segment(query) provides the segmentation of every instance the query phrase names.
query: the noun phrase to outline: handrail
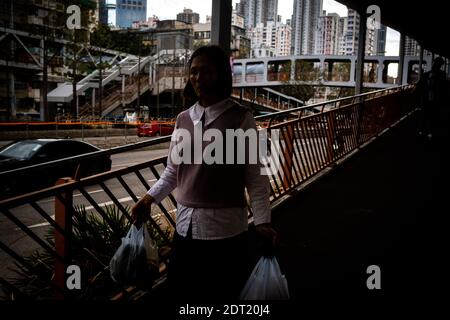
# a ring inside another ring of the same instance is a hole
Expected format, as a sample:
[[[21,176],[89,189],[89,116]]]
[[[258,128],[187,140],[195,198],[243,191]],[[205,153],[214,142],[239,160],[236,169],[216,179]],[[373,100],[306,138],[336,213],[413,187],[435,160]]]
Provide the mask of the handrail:
[[[293,108],[268,114],[255,117],[256,120],[259,120],[274,117],[278,117],[278,116],[295,112],[323,106],[331,104],[335,104],[339,102],[344,101],[351,99],[366,97],[371,95],[375,95],[378,93],[387,92],[394,90],[403,89],[407,89],[413,85],[408,84],[406,85],[398,86],[390,88],[371,91],[372,92],[363,93],[358,95],[345,97],[331,100],[314,104],[302,106],[297,108]]]
[[[170,141],[170,136],[162,137],[149,141],[144,141],[116,147],[106,150],[98,151],[72,157],[57,160],[40,164],[33,165],[25,167],[2,172],[0,172],[0,179],[5,179],[12,175],[20,173],[25,173],[31,170],[45,169],[56,165],[76,163],[85,160],[103,156],[110,155],[133,150],[158,144],[168,142]],[[401,90],[411,87],[411,85],[404,85],[401,86],[373,91],[353,96],[336,99],[328,101],[290,109],[271,113],[266,115],[256,116],[255,120],[259,120],[279,117],[280,116],[300,111],[336,103],[352,99],[365,97],[379,93]]]
[[[358,95],[363,99],[353,99],[352,103],[324,112],[279,123],[270,128],[272,137],[275,130],[279,130],[281,143],[278,144],[278,153],[273,152],[271,157],[279,159],[280,165],[276,171],[271,171],[270,182],[270,198],[272,205],[283,201],[284,197],[290,194],[316,175],[393,125],[416,109],[409,90],[397,90],[389,95],[375,94],[373,99],[364,99],[367,95]],[[0,201],[0,213],[28,236],[24,241],[31,241],[54,256],[59,256],[65,260],[55,258],[55,284],[60,288],[64,287],[65,266],[75,263],[68,258],[77,244],[72,242],[72,230],[66,226],[71,224],[74,213],[74,192],[79,191],[77,203],[85,203],[91,206],[92,212],[99,215],[110,225],[109,219],[104,209],[107,203],[114,204],[125,218],[131,220],[125,208],[125,203],[131,204],[137,202],[139,198],[149,187],[149,174],[153,182],[160,178],[159,170],[166,166],[167,155],[150,161],[85,178],[78,181],[68,181],[60,185],[12,198]],[[60,242],[59,249],[52,249],[45,245],[36,234],[21,221],[23,214],[15,215],[14,210],[22,212],[24,207],[31,207],[54,228]],[[155,230],[162,238],[164,244],[171,240],[165,228],[174,229],[173,213],[176,209],[176,201],[172,194],[169,197],[159,204],[157,213],[153,210],[150,222]],[[96,186],[100,188],[111,201],[101,203],[92,196],[87,188]],[[2,250],[7,247],[2,237],[0,241],[0,250],[4,251],[15,261],[21,263],[21,257],[13,250]],[[55,202],[55,206],[47,206],[46,212],[41,201],[49,198]],[[171,137],[163,137],[146,143],[152,144],[163,141],[169,141]],[[58,225],[63,221],[67,222],[56,229],[50,218]],[[117,147],[122,150],[131,150],[132,146]],[[163,225],[158,224],[158,217],[164,219]],[[56,217],[51,217],[53,209]],[[115,190],[111,189],[115,182]],[[277,143],[273,140],[272,145]]]

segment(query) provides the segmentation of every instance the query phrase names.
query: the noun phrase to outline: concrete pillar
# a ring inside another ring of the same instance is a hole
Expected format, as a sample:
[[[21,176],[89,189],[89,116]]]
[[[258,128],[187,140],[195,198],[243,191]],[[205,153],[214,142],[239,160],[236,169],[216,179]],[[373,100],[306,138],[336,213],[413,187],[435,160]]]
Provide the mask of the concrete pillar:
[[[268,62],[267,60],[263,62],[264,66],[263,73],[263,82],[267,82],[268,80]]]
[[[360,16],[360,26],[359,31],[358,48],[356,66],[355,92],[355,95],[361,94],[363,86],[363,68],[364,64],[366,35],[367,17],[365,12],[359,12]]]
[[[328,74],[327,81],[332,81],[332,77],[333,67],[334,62],[330,60],[329,62],[328,60]]]
[[[220,46],[229,56],[230,54],[231,26],[232,0],[212,0],[212,8],[211,31],[211,44]]]
[[[384,81],[382,81],[383,77],[383,72],[384,64],[382,59],[378,59],[377,70],[377,83],[380,84]]]
[[[356,59],[353,57],[351,57],[350,64],[350,69],[349,82],[356,82],[355,78],[356,68]]]
[[[397,85],[402,85],[403,83],[403,75],[404,65],[404,61],[405,53],[404,55],[405,49],[405,35],[403,34],[400,35],[399,55],[399,60],[397,76]]]
[[[291,70],[290,79],[291,81],[295,81],[296,80],[295,75],[295,59],[291,59]]]

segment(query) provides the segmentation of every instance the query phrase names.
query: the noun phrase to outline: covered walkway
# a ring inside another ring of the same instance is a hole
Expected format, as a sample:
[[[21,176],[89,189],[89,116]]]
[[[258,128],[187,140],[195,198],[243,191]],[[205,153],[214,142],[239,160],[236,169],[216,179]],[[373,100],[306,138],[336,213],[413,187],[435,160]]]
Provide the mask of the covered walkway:
[[[448,268],[443,262],[447,252],[444,248],[444,235],[448,234],[443,221],[448,212],[447,182],[449,177],[447,141],[430,143],[417,135],[417,119],[413,116],[403,122],[366,147],[294,197],[273,212],[274,223],[282,238],[283,243],[279,251],[280,262],[289,282],[292,300],[313,293],[379,294],[367,289],[366,281],[369,276],[365,271],[369,265],[378,265],[381,270],[381,293],[421,296],[437,293],[436,289],[445,287],[444,283]]]

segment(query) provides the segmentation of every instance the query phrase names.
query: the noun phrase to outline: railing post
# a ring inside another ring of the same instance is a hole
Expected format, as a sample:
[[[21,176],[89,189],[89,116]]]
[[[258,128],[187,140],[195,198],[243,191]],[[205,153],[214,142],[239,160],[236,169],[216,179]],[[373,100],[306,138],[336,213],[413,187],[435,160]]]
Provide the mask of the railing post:
[[[293,166],[294,148],[294,124],[290,124],[286,126],[285,147],[283,154],[284,158],[283,179],[283,186],[285,190],[288,190],[291,185],[292,181],[292,170]]]
[[[333,150],[334,142],[334,130],[335,132],[334,114],[336,112],[330,112],[326,114],[327,124],[327,162],[331,164],[334,160],[334,148]]]
[[[66,269],[71,263],[71,250],[72,224],[73,197],[71,189],[61,194],[62,199],[61,200],[55,197],[55,221],[64,231],[66,235],[62,234],[57,230],[55,230],[55,248],[56,254],[63,258],[64,263],[55,259],[55,274],[54,281],[56,286],[66,291]],[[71,178],[61,178],[56,183],[56,185],[64,184],[73,181]],[[55,298],[60,301],[68,296],[57,290]],[[64,236],[69,234],[69,237]]]
[[[357,129],[357,134],[356,136],[358,148],[361,143],[362,137],[362,130],[364,129],[362,125],[364,115],[364,111],[365,101],[364,96],[362,96],[358,98],[357,107],[357,114],[358,116],[357,121],[358,121],[356,125]]]
[[[127,145],[127,125],[126,121],[124,126],[125,132],[125,142]]]

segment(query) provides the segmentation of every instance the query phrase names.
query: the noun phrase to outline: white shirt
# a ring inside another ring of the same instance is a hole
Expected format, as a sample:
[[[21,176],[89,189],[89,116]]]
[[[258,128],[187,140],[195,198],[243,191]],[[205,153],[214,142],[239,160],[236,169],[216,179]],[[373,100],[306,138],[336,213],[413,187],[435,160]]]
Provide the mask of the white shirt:
[[[206,240],[222,239],[234,236],[248,229],[248,215],[247,208],[192,208],[184,206],[179,203],[177,204],[176,227],[177,232],[182,236],[186,236],[190,225],[192,224],[192,238]],[[251,206],[253,210],[253,217],[255,225],[271,222],[270,202],[269,198],[270,194],[270,187],[268,177],[260,174],[260,167],[257,165],[251,165],[245,164],[245,185],[251,201]],[[171,162],[170,155],[167,161],[167,166],[159,179],[147,193],[155,199],[155,203],[159,203],[175,189],[177,185],[177,172],[178,166]],[[205,125],[209,124],[219,117],[223,113],[235,104],[232,100],[226,99],[206,108],[200,105],[198,102],[189,109],[189,115],[195,126],[200,120],[205,112]],[[244,131],[251,128],[256,129],[256,123],[251,113],[247,113],[241,126]],[[170,151],[174,142],[171,142]]]

